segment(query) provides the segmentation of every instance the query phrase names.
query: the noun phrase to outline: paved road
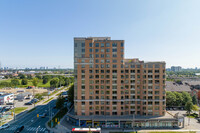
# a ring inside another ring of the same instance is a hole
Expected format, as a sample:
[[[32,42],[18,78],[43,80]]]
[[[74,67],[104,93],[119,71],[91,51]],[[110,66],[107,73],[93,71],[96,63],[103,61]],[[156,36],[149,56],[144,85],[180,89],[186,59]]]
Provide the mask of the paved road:
[[[6,129],[2,130],[0,130],[0,133],[13,133],[19,125],[24,125],[25,128],[24,129],[21,133],[35,133],[38,128],[38,133],[45,133],[43,132],[48,131],[45,126],[45,124],[49,119],[49,104],[50,106],[50,110],[52,110],[52,114],[53,113],[55,114],[58,110],[52,108],[55,106],[56,100],[52,100],[52,101],[45,105],[38,105],[36,109],[33,111],[29,113],[27,113],[21,116],[15,121],[8,122],[10,123],[10,127]],[[48,115],[44,118],[40,118],[42,117],[37,118],[37,114],[43,115],[41,114],[45,113]]]

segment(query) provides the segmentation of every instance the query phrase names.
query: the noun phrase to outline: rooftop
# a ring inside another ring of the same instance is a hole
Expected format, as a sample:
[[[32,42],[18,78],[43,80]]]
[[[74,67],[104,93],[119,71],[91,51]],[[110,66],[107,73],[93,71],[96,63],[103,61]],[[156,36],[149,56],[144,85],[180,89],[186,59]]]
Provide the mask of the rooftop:
[[[3,93],[5,94],[0,94],[0,97],[2,97],[10,95],[15,95],[11,93]]]
[[[184,83],[180,84],[170,81],[166,81],[166,91],[177,92],[183,92],[183,91],[187,92],[191,92],[190,86],[189,86]]]

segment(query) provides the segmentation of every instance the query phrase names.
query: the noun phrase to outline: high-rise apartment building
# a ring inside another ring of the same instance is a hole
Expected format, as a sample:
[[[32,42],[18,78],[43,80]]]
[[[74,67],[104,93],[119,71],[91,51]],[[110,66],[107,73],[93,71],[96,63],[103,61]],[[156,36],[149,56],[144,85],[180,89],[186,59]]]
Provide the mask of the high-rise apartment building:
[[[109,37],[89,37],[87,38],[74,38],[74,65],[75,85],[74,92],[74,107],[75,115],[80,116],[100,115],[113,116],[130,115],[137,114],[135,115],[161,116],[165,114],[166,101],[165,84],[166,77],[165,76],[165,62],[147,62],[141,61],[137,59],[124,59],[124,40],[113,40]]]

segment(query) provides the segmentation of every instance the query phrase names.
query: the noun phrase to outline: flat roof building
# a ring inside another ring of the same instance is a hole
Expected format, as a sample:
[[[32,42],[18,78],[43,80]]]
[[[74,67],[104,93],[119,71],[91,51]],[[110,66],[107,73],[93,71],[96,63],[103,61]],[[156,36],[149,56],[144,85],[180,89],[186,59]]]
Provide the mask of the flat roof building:
[[[95,118],[111,118],[115,120],[118,118],[131,118],[132,121],[133,116],[164,116],[166,107],[166,82],[166,74],[165,70],[166,62],[145,62],[135,58],[131,59],[124,59],[124,40],[113,40],[109,37],[89,37],[87,38],[74,38],[74,80],[75,78],[74,87],[74,107],[73,111],[76,119],[88,121]],[[125,119],[121,120],[125,122]],[[82,124],[79,122],[79,126]]]

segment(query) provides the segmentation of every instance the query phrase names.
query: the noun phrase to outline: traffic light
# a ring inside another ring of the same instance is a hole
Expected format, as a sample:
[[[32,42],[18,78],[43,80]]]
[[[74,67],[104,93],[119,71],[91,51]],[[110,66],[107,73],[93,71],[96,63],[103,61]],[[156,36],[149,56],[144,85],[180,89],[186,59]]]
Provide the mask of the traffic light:
[[[39,114],[37,114],[37,117],[39,117]]]
[[[60,122],[57,123],[60,124]]]
[[[55,122],[57,122],[57,118],[55,118]]]
[[[11,113],[12,117],[14,113],[12,111]]]

